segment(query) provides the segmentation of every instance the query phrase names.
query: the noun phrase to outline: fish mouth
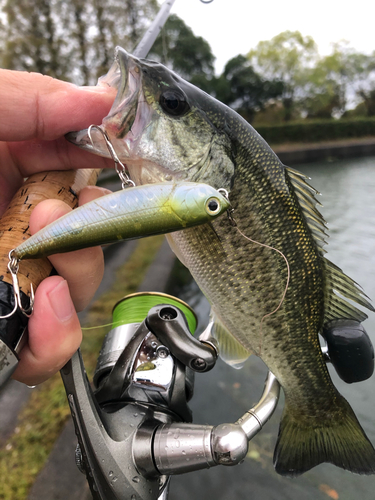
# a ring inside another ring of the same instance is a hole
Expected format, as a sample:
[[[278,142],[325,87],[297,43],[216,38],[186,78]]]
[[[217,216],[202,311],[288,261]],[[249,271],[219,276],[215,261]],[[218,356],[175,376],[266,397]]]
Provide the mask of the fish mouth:
[[[115,51],[115,60],[107,74],[99,78],[97,85],[114,88],[117,92],[115,99],[107,116],[103,118],[100,128],[104,130],[120,159],[129,157],[131,145],[145,126],[144,110],[139,110],[138,101],[145,101],[139,97],[143,95],[142,88],[142,78],[138,59],[130,55],[121,47],[117,47]],[[104,135],[96,124],[90,128],[68,133],[65,137],[70,142],[89,152],[105,157],[111,157]]]

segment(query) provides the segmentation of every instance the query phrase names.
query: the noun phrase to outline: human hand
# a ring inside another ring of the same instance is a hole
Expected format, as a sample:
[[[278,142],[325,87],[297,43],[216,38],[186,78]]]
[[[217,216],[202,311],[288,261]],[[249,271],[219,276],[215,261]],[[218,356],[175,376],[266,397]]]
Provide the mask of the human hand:
[[[81,88],[39,74],[0,70],[0,115],[2,119],[0,125],[0,191],[0,217],[17,190],[22,184],[24,178],[38,171],[84,168],[104,168],[113,165],[108,160],[88,154],[69,143],[63,137],[67,132],[84,128],[93,123],[100,123],[109,110],[115,97],[113,89],[98,87]],[[20,362],[13,377],[32,386],[41,382],[60,369],[76,350],[81,342],[81,329],[75,309],[81,310],[86,306],[101,281],[103,270],[103,261],[101,248],[93,248],[51,257],[51,261],[60,276],[49,277],[40,284],[36,292],[34,310],[28,325],[28,342],[20,353]],[[30,229],[32,233],[69,211],[69,207],[58,200],[48,200],[38,205],[30,218]],[[79,204],[84,203],[104,194],[103,189],[92,187],[81,190]]]

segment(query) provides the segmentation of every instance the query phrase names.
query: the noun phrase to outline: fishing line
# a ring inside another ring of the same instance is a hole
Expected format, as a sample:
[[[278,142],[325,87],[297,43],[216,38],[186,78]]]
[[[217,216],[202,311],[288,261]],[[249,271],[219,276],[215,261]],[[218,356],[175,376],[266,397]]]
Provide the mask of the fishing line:
[[[239,228],[236,221],[233,216],[234,210],[233,208],[229,208],[227,211],[228,220],[231,225],[236,228],[240,235],[252,243],[256,244],[262,247],[267,248],[276,252],[283,257],[287,267],[287,276],[286,285],[279,304],[273,311],[264,315],[261,320],[260,327],[260,333],[262,336],[262,327],[264,319],[276,313],[281,307],[285,299],[286,294],[289,287],[290,277],[290,268],[289,263],[285,255],[281,251],[276,248],[266,244],[257,241],[252,239],[244,234]],[[229,201],[229,195],[226,189],[220,188],[222,189],[217,190]],[[259,348],[261,351],[261,344]]]
[[[81,329],[84,331],[89,330],[93,330],[102,328],[107,327],[111,327],[111,329],[116,328],[114,327],[120,326],[124,324],[124,321],[122,320],[116,320],[118,321],[113,321],[109,323],[105,324],[101,324],[93,326],[87,327],[82,327],[81,325]]]
[[[279,310],[283,303],[289,286],[290,276],[290,267],[287,259],[285,255],[279,250],[278,249],[266,244],[261,243],[248,237],[236,226],[237,231],[246,239],[253,243],[257,244],[258,245],[275,251],[281,255],[285,261],[287,268],[287,277],[285,289],[282,296],[281,300],[279,304],[274,311],[263,316],[262,321],[263,323],[264,318],[268,317],[275,313]]]
[[[82,327],[81,325],[81,328],[83,331],[90,330],[98,329],[111,326],[118,326],[122,323],[121,322],[117,322],[119,323],[115,325],[114,324],[112,321],[111,323],[103,324],[98,325],[89,327]]]
[[[82,330],[90,330],[103,327],[110,327],[113,329],[118,326],[136,323],[141,323],[147,316],[150,309],[155,306],[162,305],[171,305],[181,310],[184,314],[190,331],[193,335],[197,326],[197,318],[194,312],[190,306],[180,299],[160,292],[140,292],[126,296],[116,303],[112,312],[112,322],[106,324],[82,328]]]
[[[289,286],[290,278],[290,268],[289,263],[285,255],[278,249],[266,244],[258,242],[259,241],[254,240],[247,236],[240,230],[236,224],[236,228],[240,235],[249,241],[262,247],[267,248],[276,252],[284,258],[287,268],[287,276],[286,285],[282,296],[280,302],[276,308],[271,312],[264,315],[261,320],[260,327],[260,337],[262,343],[262,328],[264,319],[276,313],[281,307],[283,303]],[[259,355],[261,352],[262,344],[259,344]]]

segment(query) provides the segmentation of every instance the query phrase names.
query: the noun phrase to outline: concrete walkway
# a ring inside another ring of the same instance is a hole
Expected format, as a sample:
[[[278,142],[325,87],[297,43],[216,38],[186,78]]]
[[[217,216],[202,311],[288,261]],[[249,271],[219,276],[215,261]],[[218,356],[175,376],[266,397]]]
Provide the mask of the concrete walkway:
[[[298,164],[330,160],[330,161],[375,155],[375,138],[358,138],[354,139],[335,141],[331,141],[323,143],[309,144],[293,144],[275,145],[273,148],[276,153],[284,164],[290,166]]]

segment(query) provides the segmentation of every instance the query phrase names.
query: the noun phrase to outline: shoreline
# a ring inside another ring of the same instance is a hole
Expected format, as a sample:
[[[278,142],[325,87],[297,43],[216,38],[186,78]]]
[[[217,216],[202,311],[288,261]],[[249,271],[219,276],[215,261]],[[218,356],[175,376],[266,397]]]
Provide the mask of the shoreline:
[[[316,143],[305,143],[283,144],[271,145],[271,147],[285,165],[290,165],[323,161],[332,161],[351,158],[370,156],[375,156],[375,137],[360,138]]]

